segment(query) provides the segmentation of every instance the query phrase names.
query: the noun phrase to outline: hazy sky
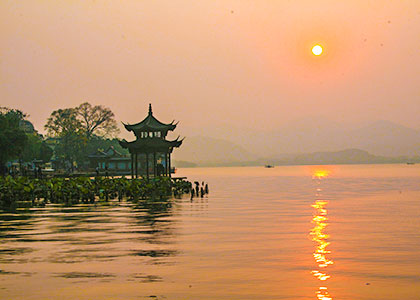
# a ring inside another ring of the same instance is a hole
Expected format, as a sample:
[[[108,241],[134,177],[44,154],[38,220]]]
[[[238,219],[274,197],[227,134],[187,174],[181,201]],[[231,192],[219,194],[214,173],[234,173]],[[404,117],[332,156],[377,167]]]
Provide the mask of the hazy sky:
[[[146,115],[148,102],[152,102],[157,117],[163,121],[181,120],[179,132],[184,128],[210,128],[231,125],[242,128],[270,129],[282,126],[291,120],[308,116],[323,116],[334,120],[350,122],[384,119],[420,129],[420,1],[352,0],[295,0],[291,1],[279,0],[190,0],[77,1],[73,0],[29,1],[1,0],[0,8],[0,105],[22,109],[29,114],[37,129],[41,129],[52,110],[75,106],[85,101],[110,107],[114,112],[118,121],[133,123],[139,121]],[[311,54],[311,48],[316,42],[324,46],[324,54],[317,58]]]

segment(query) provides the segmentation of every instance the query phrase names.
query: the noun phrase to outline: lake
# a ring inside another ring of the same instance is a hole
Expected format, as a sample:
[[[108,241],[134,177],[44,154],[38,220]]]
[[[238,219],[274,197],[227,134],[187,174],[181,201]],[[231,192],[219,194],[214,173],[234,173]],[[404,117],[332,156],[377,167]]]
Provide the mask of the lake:
[[[206,181],[211,193],[203,198],[184,198],[162,203],[133,205],[129,202],[113,202],[106,206],[81,205],[73,207],[50,206],[11,213],[0,212],[0,299],[180,299],[209,299],[216,300],[277,299],[360,300],[364,299],[399,300],[420,299],[420,165],[341,165],[337,166],[287,166],[270,169],[259,167],[178,169],[177,176],[187,176],[190,181]]]

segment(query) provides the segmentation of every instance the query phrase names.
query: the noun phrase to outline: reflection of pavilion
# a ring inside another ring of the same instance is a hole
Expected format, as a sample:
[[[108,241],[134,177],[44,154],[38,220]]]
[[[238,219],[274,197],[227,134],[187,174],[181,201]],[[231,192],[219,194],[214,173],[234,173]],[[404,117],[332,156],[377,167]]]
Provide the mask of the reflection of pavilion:
[[[141,122],[132,125],[124,124],[125,128],[135,134],[137,140],[130,142],[123,140],[119,142],[121,146],[128,149],[131,155],[131,172],[132,178],[137,177],[140,175],[146,175],[147,179],[151,175],[155,177],[158,176],[171,176],[171,160],[170,156],[173,150],[173,148],[178,147],[182,144],[182,140],[177,139],[173,141],[166,140],[166,137],[169,131],[173,131],[176,127],[177,124],[172,123],[166,124],[159,121],[153,116],[151,104],[149,104],[149,112],[147,117]]]
[[[314,226],[311,230],[310,234],[313,240],[317,243],[313,256],[317,265],[320,269],[312,271],[313,276],[322,282],[327,281],[331,276],[327,274],[326,269],[328,266],[333,264],[333,261],[326,256],[332,252],[326,248],[330,243],[328,241],[329,235],[325,233],[325,229],[328,225],[327,220],[328,222],[328,212],[326,208],[328,201],[319,199],[311,206],[316,209],[315,213],[312,219]],[[317,299],[322,300],[332,300],[332,298],[328,292],[328,288],[323,284],[316,293]],[[325,176],[315,176],[320,180]],[[319,187],[318,192],[322,191]]]

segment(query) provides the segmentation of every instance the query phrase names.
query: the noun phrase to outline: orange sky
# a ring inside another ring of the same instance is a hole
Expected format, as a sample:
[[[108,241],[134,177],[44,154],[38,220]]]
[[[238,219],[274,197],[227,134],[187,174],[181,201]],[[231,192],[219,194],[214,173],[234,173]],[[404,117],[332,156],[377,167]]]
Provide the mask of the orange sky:
[[[117,120],[131,123],[142,120],[147,111],[147,104],[151,101],[157,116],[164,121],[181,120],[180,128],[203,128],[211,132],[212,127],[231,125],[241,128],[270,129],[281,126],[292,120],[309,116],[320,116],[344,122],[363,122],[371,120],[386,119],[420,130],[420,1],[351,0],[335,1],[212,0],[190,1],[183,0],[69,1],[10,1],[2,0],[0,6],[0,105],[18,108],[28,113],[37,128],[41,129],[52,110],[77,105],[84,101],[108,106],[115,112]],[[312,56],[310,49],[317,42],[324,46],[325,54],[319,57]]]

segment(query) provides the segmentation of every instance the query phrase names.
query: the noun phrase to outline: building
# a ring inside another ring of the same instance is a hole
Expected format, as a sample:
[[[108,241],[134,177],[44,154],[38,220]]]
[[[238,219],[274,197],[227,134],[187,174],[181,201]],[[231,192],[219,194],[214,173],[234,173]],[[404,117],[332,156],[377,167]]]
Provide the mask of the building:
[[[108,170],[114,174],[130,174],[131,170],[131,160],[129,156],[122,154],[116,150],[112,145],[106,151],[98,150],[94,153],[88,156],[90,164],[90,168],[94,169],[98,168],[101,171]]]
[[[183,140],[178,139],[171,141],[165,139],[169,131],[174,131],[177,125],[173,121],[168,124],[163,123],[157,120],[153,115],[151,103],[149,105],[149,112],[146,118],[142,121],[134,125],[124,124],[124,125],[127,130],[133,132],[137,140],[130,142],[123,140],[119,142],[121,146],[129,150],[131,158],[131,172],[132,178],[136,178],[140,176],[146,177],[167,176],[171,177],[171,154],[174,148],[179,147],[182,143]]]

